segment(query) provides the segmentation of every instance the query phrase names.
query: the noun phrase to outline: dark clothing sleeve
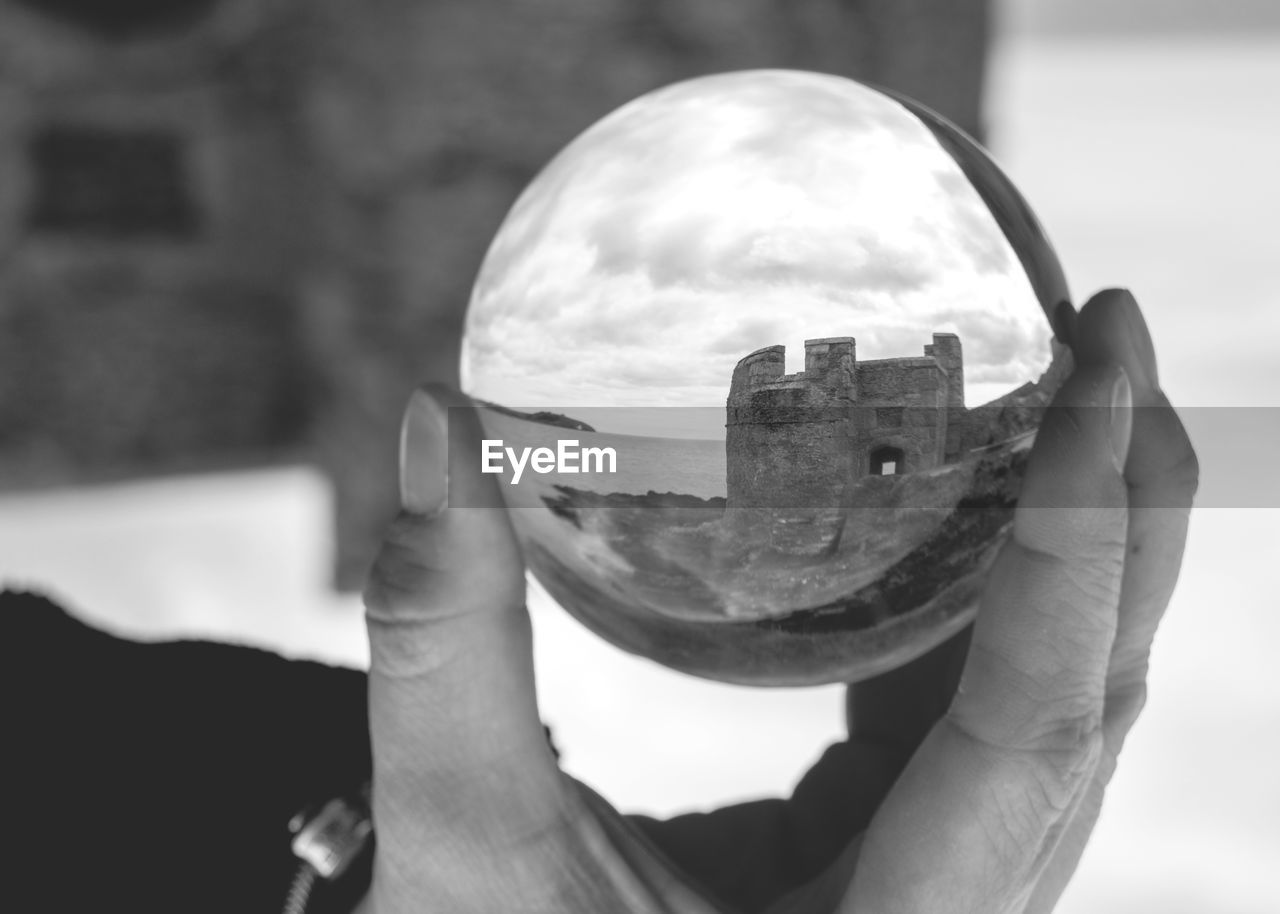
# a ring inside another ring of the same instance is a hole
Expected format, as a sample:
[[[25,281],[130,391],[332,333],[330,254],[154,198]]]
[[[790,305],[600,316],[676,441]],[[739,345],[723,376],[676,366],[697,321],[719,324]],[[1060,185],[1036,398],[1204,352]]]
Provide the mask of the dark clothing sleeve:
[[[47,600],[33,594],[0,592],[0,633],[6,738],[4,748],[9,814],[0,819],[10,849],[4,870],[12,876],[4,894],[26,912],[280,912],[295,866],[287,823],[301,807],[358,789],[370,773],[365,673],[292,660],[250,648],[199,642],[139,643],[118,639],[84,625]]]
[[[883,798],[906,763],[908,753],[895,747],[844,742],[830,746],[802,779],[788,799],[765,799],[729,806],[704,813],[690,813],[663,820],[639,816],[630,817],[676,866],[695,877],[702,887],[733,910],[745,914],[761,911],[790,891],[820,876],[866,828]],[[843,891],[842,887],[831,900],[833,909]]]
[[[301,808],[356,791],[370,776],[365,673],[300,661],[245,647],[199,642],[141,643],[120,639],[84,625],[42,596],[0,591],[0,649],[4,702],[4,770],[10,791],[0,826],[7,830],[6,899],[23,899],[0,907],[34,913],[126,911],[132,914],[210,912],[281,912],[296,863],[287,822]],[[661,821],[639,816],[632,819],[679,867],[719,897],[748,913],[821,872],[864,827],[910,753],[906,749],[844,743],[829,748],[788,800],[767,800]],[[348,879],[349,887],[317,898],[332,911],[349,911],[361,883]]]

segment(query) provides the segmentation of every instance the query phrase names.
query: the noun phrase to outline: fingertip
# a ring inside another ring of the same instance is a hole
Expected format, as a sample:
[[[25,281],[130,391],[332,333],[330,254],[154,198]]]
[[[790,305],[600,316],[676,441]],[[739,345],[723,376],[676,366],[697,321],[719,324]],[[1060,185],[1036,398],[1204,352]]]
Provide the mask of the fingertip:
[[[1124,369],[1114,364],[1079,365],[1056,395],[1041,421],[1019,497],[1020,507],[1066,509],[1123,507],[1125,491],[1123,470],[1132,438],[1132,386]]]
[[[406,406],[401,425],[399,457],[399,482],[401,506],[408,513],[418,515],[433,515],[442,510],[447,500],[448,486],[448,418],[440,404],[426,389],[419,388],[412,393]]]
[[[1142,393],[1158,390],[1158,378],[1154,346],[1148,326],[1135,298],[1128,289],[1113,288],[1097,292],[1081,309],[1076,329],[1077,336],[1075,350],[1079,362],[1083,364],[1115,363],[1124,366],[1137,390]]]
[[[422,604],[424,595],[437,589],[429,586],[432,577],[441,575],[442,569],[438,528],[441,518],[407,511],[401,511],[384,532],[382,542],[367,576],[362,597],[367,617],[387,620],[417,614]]]

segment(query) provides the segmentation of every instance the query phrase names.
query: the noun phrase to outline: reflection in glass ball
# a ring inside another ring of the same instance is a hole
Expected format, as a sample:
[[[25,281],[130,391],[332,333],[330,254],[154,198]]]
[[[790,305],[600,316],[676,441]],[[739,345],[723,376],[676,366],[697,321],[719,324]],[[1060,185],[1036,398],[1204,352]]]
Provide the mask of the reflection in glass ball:
[[[488,469],[496,473],[533,571],[555,599],[595,632],[628,650],[698,676],[751,684],[811,684],[862,679],[908,662],[970,622],[984,573],[1007,530],[1037,416],[1069,367],[1069,353],[1051,341],[1050,320],[1068,295],[1056,257],[1017,191],[973,142],[923,107],[839,77],[788,71],[754,71],[693,79],[644,96],[601,120],[562,151],[518,199],[489,249],[470,302],[463,348],[463,390],[481,404]]]

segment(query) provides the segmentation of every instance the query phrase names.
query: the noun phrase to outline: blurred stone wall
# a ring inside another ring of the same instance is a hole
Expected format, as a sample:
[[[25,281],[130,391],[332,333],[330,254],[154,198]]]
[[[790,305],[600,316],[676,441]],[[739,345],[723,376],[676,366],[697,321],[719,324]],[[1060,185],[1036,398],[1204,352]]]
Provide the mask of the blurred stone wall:
[[[189,0],[192,15],[110,35],[75,21],[78,0],[0,0],[0,485],[16,486],[286,459],[314,459],[337,486],[338,583],[358,588],[380,531],[395,509],[397,425],[406,395],[419,381],[455,379],[462,314],[485,248],[518,191],[562,145],[610,109],[654,87],[702,73],[756,67],[795,67],[849,75],[907,92],[979,135],[989,0],[545,0],[537,4],[484,0]],[[39,227],[29,196],[41,177],[31,137],[45,124],[87,122],[115,131],[129,125],[176,134],[197,225],[186,232],[78,232]]]
[[[80,0],[0,2],[0,485],[9,489],[306,458],[312,386],[296,284],[314,246],[305,180],[295,164],[305,155],[306,139],[296,118],[296,76],[304,59],[290,52],[293,31],[285,6],[181,0],[168,4],[126,2],[119,5],[128,15],[104,18],[104,5]]]

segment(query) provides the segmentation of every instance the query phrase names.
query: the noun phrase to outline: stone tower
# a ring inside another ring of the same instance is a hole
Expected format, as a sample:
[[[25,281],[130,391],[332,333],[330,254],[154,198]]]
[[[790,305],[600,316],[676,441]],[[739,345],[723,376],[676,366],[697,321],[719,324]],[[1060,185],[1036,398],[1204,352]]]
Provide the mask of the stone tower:
[[[948,429],[964,412],[963,361],[961,342],[956,334],[936,333],[921,357],[857,361],[854,337],[806,340],[804,371],[785,374],[785,347],[775,344],[741,358],[734,370],[726,408],[727,495],[729,507],[833,507],[839,505],[847,485],[866,475],[914,472],[940,465],[946,458]]]

